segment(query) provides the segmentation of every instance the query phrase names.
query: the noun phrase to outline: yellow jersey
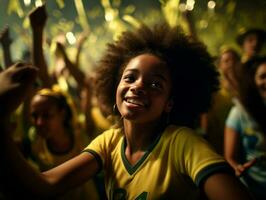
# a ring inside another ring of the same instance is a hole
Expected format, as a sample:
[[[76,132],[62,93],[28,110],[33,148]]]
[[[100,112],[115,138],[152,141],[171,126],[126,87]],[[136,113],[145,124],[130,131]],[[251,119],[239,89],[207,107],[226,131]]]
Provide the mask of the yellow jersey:
[[[128,161],[125,155],[126,141],[122,129],[111,129],[106,131],[91,142],[84,150],[93,154],[100,163],[105,174],[105,186],[108,199],[120,200],[127,199],[134,199],[138,200],[143,199],[155,200],[160,199],[188,199],[190,200],[199,198],[199,192],[198,187],[206,177],[217,171],[231,170],[229,166],[221,156],[216,153],[208,144],[205,140],[198,136],[189,128],[170,125],[164,131],[161,135],[150,147],[141,159],[133,166]]]

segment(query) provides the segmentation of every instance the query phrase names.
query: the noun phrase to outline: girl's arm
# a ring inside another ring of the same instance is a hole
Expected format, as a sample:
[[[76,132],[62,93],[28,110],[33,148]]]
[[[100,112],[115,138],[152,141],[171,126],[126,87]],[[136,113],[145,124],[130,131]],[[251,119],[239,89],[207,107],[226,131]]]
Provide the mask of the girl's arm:
[[[12,42],[12,38],[11,40],[9,32],[9,27],[6,25],[2,31],[0,33],[0,43],[1,43],[3,48],[4,60],[5,68],[6,68],[12,65],[13,63],[12,64],[12,59],[10,51],[10,46]]]
[[[45,5],[43,5],[43,6],[35,8],[29,15],[30,22],[33,36],[33,46],[32,50],[33,58],[33,64],[37,67],[39,68],[39,76],[41,80],[44,87],[50,87],[52,84],[52,80],[48,72],[48,69],[46,61],[44,56],[43,49],[43,32],[47,18],[47,14],[45,9]]]
[[[65,47],[59,42],[57,42],[57,47],[60,52],[62,55],[66,66],[69,71],[76,81],[78,85],[79,90],[80,90],[84,87],[85,75],[83,71],[79,68],[79,66],[71,62],[65,50]]]
[[[239,135],[234,129],[227,127],[225,128],[224,141],[224,154],[225,158],[235,171],[236,176],[241,176],[244,172],[255,164],[256,160],[256,159],[251,160],[243,164],[239,163],[237,158],[238,158],[240,154],[239,152],[240,142]]]
[[[24,158],[20,152],[7,131],[5,133],[5,138],[2,143],[1,158],[3,164],[4,162],[4,168],[5,178],[16,180],[10,185],[16,192],[16,189],[23,187],[23,196],[25,193],[27,197],[43,198],[47,198],[56,196],[62,194],[71,189],[86,182],[86,181],[97,173],[99,166],[96,160],[92,154],[85,152],[66,162],[61,165],[54,168],[48,171],[41,173],[32,168],[32,167]]]
[[[203,185],[203,188],[204,192],[208,198],[208,199],[213,200],[234,200],[238,199],[245,200],[249,200],[253,199],[251,195],[247,190],[243,184],[235,177],[229,174],[221,173],[216,173],[218,174],[214,174],[207,178]]]
[[[238,171],[238,165],[240,165],[240,164],[237,159],[237,156],[239,156],[239,148],[240,146],[239,135],[234,129],[227,127],[225,127],[224,136],[224,156],[227,161],[232,167],[234,170],[235,168],[236,175],[239,176],[242,172],[240,168]]]
[[[17,64],[12,66],[0,73],[0,119],[0,152],[1,174],[1,180],[5,186],[6,183],[10,184],[11,192],[18,191],[23,191],[23,195],[35,198],[33,199],[42,199],[58,195],[78,185],[83,183],[96,174],[99,168],[99,165],[94,156],[89,153],[83,153],[59,166],[46,172],[41,173],[32,168],[30,164],[26,160],[18,149],[11,137],[11,128],[9,126],[9,120],[10,115],[19,105],[25,97],[29,89],[32,85],[36,77],[37,73],[36,68],[30,67],[23,64]],[[12,195],[21,195],[16,193]]]

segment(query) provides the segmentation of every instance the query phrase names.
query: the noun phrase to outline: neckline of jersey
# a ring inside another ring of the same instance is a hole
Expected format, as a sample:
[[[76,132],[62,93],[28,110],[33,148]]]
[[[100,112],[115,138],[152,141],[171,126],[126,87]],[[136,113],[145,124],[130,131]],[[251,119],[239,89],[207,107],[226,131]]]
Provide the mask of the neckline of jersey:
[[[131,165],[129,161],[127,159],[125,153],[126,145],[127,145],[125,136],[121,139],[123,139],[121,146],[121,155],[123,163],[127,171],[130,175],[134,174],[136,171],[143,163],[150,154],[157,144],[159,143],[160,139],[165,131],[167,129],[163,130],[161,134],[159,134],[152,144],[148,147],[144,155],[139,159],[135,165]]]

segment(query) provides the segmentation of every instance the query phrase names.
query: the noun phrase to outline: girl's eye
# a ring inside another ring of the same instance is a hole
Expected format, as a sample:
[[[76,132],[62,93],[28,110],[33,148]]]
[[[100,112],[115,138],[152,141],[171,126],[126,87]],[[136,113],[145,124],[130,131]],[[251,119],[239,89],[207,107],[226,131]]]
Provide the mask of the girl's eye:
[[[125,75],[123,79],[127,82],[133,82],[135,79],[133,75],[126,75],[126,77]]]
[[[151,88],[157,89],[161,89],[162,87],[162,85],[158,82],[152,82],[151,84]]]

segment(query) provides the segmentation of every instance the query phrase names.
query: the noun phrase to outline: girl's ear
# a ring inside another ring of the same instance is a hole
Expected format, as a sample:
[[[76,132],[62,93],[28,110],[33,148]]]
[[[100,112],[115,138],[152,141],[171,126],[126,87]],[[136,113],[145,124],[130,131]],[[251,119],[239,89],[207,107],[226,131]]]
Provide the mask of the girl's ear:
[[[170,99],[169,99],[165,106],[164,112],[165,111],[166,113],[170,113],[174,105],[174,102],[172,98]]]

